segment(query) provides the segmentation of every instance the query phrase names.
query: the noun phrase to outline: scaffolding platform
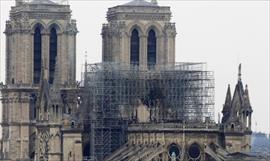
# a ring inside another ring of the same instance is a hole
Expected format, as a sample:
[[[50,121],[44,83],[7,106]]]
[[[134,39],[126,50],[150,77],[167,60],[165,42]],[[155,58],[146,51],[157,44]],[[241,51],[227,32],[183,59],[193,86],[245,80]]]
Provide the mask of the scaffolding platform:
[[[83,78],[82,83],[82,95],[83,101],[85,133],[89,132],[89,141],[93,143],[89,153],[91,156],[95,156],[96,160],[101,160],[110,154],[116,149],[126,142],[127,136],[127,127],[129,123],[136,122],[136,114],[135,109],[140,103],[146,106],[150,109],[150,122],[177,122],[181,123],[214,121],[214,76],[213,72],[206,69],[206,63],[177,63],[155,66],[150,70],[146,67],[139,67],[135,65],[115,63],[104,63],[96,64],[85,64],[85,69],[82,74]]]

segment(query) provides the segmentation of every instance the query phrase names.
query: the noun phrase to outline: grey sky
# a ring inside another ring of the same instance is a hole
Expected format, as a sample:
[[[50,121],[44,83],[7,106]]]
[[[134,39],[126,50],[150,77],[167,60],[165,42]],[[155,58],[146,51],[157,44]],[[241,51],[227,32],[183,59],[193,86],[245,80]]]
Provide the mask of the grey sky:
[[[266,132],[270,132],[270,122],[269,117],[270,113],[269,96],[269,13],[269,1],[179,1],[158,0],[159,4],[170,6],[173,14],[172,21],[176,23],[177,30],[176,47],[176,61],[196,61],[208,63],[208,69],[215,71],[215,95],[216,103],[215,108],[216,118],[217,120],[217,113],[221,111],[222,106],[225,100],[227,85],[230,84],[233,92],[237,79],[237,74],[238,64],[242,62],[242,79],[244,84],[248,84],[251,102],[254,110],[253,117],[253,130]],[[81,79],[80,72],[82,68],[82,64],[85,60],[85,50],[88,54],[87,61],[92,63],[101,61],[101,37],[100,35],[102,23],[106,22],[106,14],[107,8],[127,2],[125,1],[100,1],[74,0],[69,2],[73,11],[73,18],[77,19],[78,28],[80,32],[77,37],[77,80]],[[1,54],[1,81],[4,81],[4,71],[5,37],[2,33],[4,30],[5,22],[8,18],[9,11],[15,0],[1,0],[0,15],[1,28]],[[254,125],[257,121],[257,126]]]

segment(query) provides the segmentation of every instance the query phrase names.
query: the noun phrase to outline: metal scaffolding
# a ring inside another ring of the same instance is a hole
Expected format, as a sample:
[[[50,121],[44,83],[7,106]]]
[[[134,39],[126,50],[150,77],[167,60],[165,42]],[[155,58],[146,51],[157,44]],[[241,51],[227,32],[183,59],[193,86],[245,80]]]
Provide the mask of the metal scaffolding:
[[[129,123],[136,122],[136,113],[134,109],[137,107],[139,102],[150,108],[150,121],[157,122],[175,122],[186,123],[195,121],[204,123],[207,120],[214,120],[214,79],[213,72],[207,71],[205,63],[179,63],[160,66],[156,66],[150,70],[143,70],[147,68],[115,63],[101,63],[99,64],[86,64],[83,76],[82,98],[83,100],[85,134],[88,134],[89,140],[89,154],[91,159],[102,160],[116,149],[126,142],[127,137],[126,130]]]

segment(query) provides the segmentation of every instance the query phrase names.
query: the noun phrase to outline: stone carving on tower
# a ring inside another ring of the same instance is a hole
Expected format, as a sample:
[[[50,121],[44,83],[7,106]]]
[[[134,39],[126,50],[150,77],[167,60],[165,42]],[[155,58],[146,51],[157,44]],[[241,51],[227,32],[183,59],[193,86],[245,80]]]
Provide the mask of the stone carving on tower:
[[[2,121],[3,135],[2,158],[11,161],[19,160],[32,161],[62,161],[78,159],[82,161],[81,142],[81,125],[79,117],[78,94],[78,89],[75,78],[76,74],[76,35],[78,31],[76,25],[76,21],[71,18],[71,11],[69,5],[63,5],[47,0],[34,0],[30,1],[16,0],[16,5],[11,8],[10,15],[10,19],[6,23],[6,28],[5,32],[6,36],[6,85],[1,87],[3,114]]]

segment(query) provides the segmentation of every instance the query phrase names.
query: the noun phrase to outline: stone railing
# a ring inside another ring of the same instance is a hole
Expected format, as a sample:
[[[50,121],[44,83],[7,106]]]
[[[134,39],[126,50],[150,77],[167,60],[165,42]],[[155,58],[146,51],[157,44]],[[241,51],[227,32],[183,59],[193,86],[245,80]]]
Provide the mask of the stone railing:
[[[209,131],[213,130],[217,131],[219,130],[219,126],[217,124],[211,123],[210,124],[204,123],[190,124],[174,123],[159,123],[157,124],[148,123],[144,124],[133,124],[129,125],[129,126],[128,130],[132,131],[141,130],[176,130],[205,130]]]

